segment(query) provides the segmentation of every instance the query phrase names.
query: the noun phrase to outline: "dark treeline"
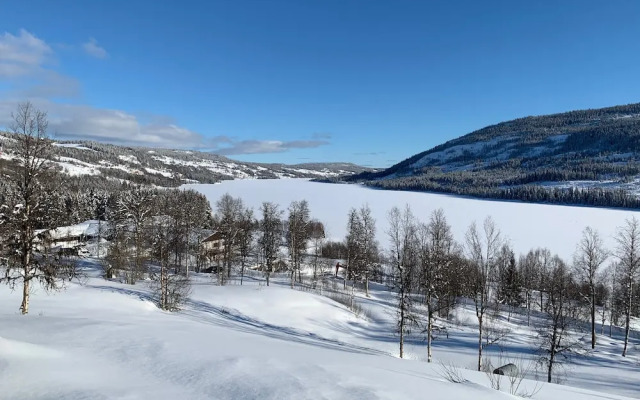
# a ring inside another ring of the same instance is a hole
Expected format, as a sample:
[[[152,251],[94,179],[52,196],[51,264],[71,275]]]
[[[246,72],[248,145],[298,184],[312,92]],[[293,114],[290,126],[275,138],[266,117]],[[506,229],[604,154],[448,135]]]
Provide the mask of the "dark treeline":
[[[366,182],[368,186],[384,189],[401,190],[424,191],[469,196],[488,199],[509,200],[539,203],[578,205],[586,205],[600,207],[609,207],[635,209],[640,207],[640,200],[623,189],[581,188],[552,188],[535,185],[528,185],[508,187],[497,187],[490,185],[484,185],[472,179],[463,183],[453,184],[447,184],[437,180],[432,180],[427,177],[421,176],[395,179]]]

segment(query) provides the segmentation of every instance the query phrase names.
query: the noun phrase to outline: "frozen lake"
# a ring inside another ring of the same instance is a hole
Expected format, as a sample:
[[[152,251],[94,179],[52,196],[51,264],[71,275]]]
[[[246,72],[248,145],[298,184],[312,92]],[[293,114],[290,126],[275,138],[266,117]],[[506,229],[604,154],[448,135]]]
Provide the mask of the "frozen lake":
[[[590,226],[598,230],[608,248],[613,251],[615,246],[614,236],[617,227],[622,225],[626,219],[639,214],[634,211],[584,207],[524,203],[473,199],[440,194],[398,191],[387,191],[372,189],[357,185],[317,183],[301,179],[282,179],[277,180],[237,180],[208,185],[202,184],[186,185],[182,187],[196,190],[207,196],[214,208],[219,197],[226,193],[242,198],[245,204],[253,208],[258,216],[261,203],[267,201],[278,203],[284,212],[292,201],[306,199],[309,203],[312,216],[325,224],[328,238],[341,241],[346,235],[347,214],[350,208],[368,204],[377,220],[377,237],[383,247],[387,248],[387,213],[394,205],[403,208],[407,203],[419,219],[427,221],[432,211],[441,207],[453,229],[456,240],[463,241],[465,231],[474,220],[481,224],[486,216],[492,216],[504,237],[508,238],[516,253],[523,253],[533,248],[546,247],[569,262],[584,228]]]

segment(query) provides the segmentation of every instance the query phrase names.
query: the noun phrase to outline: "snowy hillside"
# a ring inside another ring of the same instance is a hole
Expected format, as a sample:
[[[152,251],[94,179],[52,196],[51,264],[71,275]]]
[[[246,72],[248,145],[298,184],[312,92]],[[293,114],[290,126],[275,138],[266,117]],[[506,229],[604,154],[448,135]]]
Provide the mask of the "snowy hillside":
[[[312,163],[291,165],[279,164],[263,164],[237,161],[221,156],[205,152],[148,148],[127,147],[93,142],[54,142],[53,155],[53,164],[61,173],[71,176],[103,176],[107,179],[152,184],[159,186],[176,186],[183,183],[213,183],[223,180],[257,178],[328,178],[357,173],[371,170],[348,163]],[[0,138],[0,143],[4,149],[0,155],[0,159],[10,160],[14,158],[12,147],[15,141],[5,132]]]
[[[243,286],[217,287],[208,276],[197,276],[193,297],[182,312],[162,313],[149,299],[149,291],[143,283],[133,286],[97,278],[91,260],[85,264],[91,277],[84,286],[73,284],[65,291],[51,296],[39,291],[33,296],[33,313],[27,316],[18,315],[14,306],[20,302],[19,294],[0,286],[0,354],[2,399],[275,399],[424,399],[426,392],[431,399],[487,399],[514,398],[491,388],[485,374],[464,369],[473,357],[473,328],[460,327],[456,341],[442,340],[436,350],[436,359],[460,365],[459,373],[467,382],[453,383],[446,380],[439,364],[395,358],[396,339],[393,334],[392,310],[388,305],[388,291],[375,289],[371,299],[359,298],[374,319],[357,317],[345,307],[325,297],[287,288],[278,284],[266,288],[260,280],[250,280]],[[538,385],[533,381],[524,381],[522,390],[540,389],[533,398],[556,400],[602,399],[619,399],[638,396],[637,373],[632,363],[619,360],[603,351],[590,366],[580,366],[574,373],[583,377],[568,382],[571,386],[551,384]],[[411,358],[419,359],[424,347],[417,339],[411,346]],[[519,331],[513,349],[529,341],[526,331]],[[615,358],[616,368],[607,367]]]
[[[535,202],[548,202],[620,207],[638,207],[640,173],[640,103],[600,109],[575,111],[559,114],[521,118],[486,127],[417,154],[385,170],[375,173],[364,173],[343,179],[350,181],[358,181],[386,189],[404,189],[443,192],[490,198],[513,199]]]
[[[189,272],[192,290],[179,312],[160,311],[152,281],[145,279],[126,285],[121,278],[105,279],[102,263],[94,256],[117,250],[98,238],[94,220],[50,230],[50,238],[93,237],[83,244],[87,255],[64,259],[79,263],[86,277],[57,293],[47,293],[33,281],[29,314],[20,316],[21,289],[0,284],[0,399],[369,399],[509,399],[512,389],[505,377],[498,392],[494,375],[474,371],[477,358],[478,324],[473,303],[461,296],[447,317],[437,317],[438,330],[433,345],[434,362],[427,364],[425,337],[420,325],[412,328],[405,338],[404,359],[398,358],[397,312],[398,296],[391,278],[371,283],[369,297],[358,283],[345,291],[342,273],[334,275],[335,259],[323,259],[315,289],[311,284],[311,266],[302,267],[303,281],[290,288],[289,272],[274,272],[267,287],[264,273],[252,268],[258,261],[250,262],[241,286],[236,264],[226,286],[219,286],[217,273]],[[311,216],[323,222],[329,239],[344,240],[348,209],[368,203],[377,222],[377,237],[382,248],[389,249],[387,213],[392,206],[410,205],[422,221],[436,208],[443,207],[455,238],[460,241],[469,223],[492,216],[517,253],[542,245],[570,260],[583,227],[589,224],[600,232],[607,247],[611,249],[614,229],[635,213],[615,210],[488,201],[412,192],[380,191],[357,185],[322,184],[301,179],[249,180],[189,186],[206,194],[213,205],[225,192],[240,198],[256,211],[262,201],[273,201],[284,210],[292,200],[308,199]],[[511,311],[499,306],[484,327],[500,332],[500,340],[484,349],[485,360],[495,366],[514,361],[521,366],[523,380],[515,392],[538,399],[573,400],[640,398],[637,376],[640,321],[633,317],[630,352],[622,358],[623,328],[616,326],[604,334],[598,321],[598,347],[593,351],[584,352],[567,363],[561,362],[554,383],[545,384],[545,366],[539,362],[538,332],[548,319],[539,309],[532,309],[529,317],[522,307]],[[424,305],[419,303],[414,310],[424,316]]]

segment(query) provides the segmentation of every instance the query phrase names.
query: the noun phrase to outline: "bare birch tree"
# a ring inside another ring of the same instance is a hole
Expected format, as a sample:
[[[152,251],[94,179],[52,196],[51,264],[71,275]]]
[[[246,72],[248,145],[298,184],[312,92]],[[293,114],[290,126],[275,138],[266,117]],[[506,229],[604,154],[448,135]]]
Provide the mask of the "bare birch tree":
[[[482,371],[482,352],[484,347],[483,342],[486,333],[485,331],[486,315],[492,304],[492,281],[495,277],[497,272],[497,267],[496,263],[503,243],[500,232],[491,217],[487,217],[484,222],[482,232],[478,231],[475,222],[470,226],[465,236],[466,244],[466,250],[473,276],[471,286],[469,289],[475,305],[476,316],[478,321],[478,361],[477,365],[478,371]]]
[[[236,238],[239,232],[239,223],[244,207],[241,199],[232,197],[230,194],[226,193],[216,202],[216,215],[214,221],[214,225],[216,229],[223,237],[222,244],[222,254],[223,266],[218,272],[218,281],[221,285],[225,284],[227,279],[231,276],[231,267],[235,257]]]
[[[573,300],[577,291],[568,267],[557,255],[549,259],[549,281],[545,311],[547,317],[538,329],[538,334],[540,362],[547,365],[547,381],[551,382],[557,368],[569,359],[571,355],[582,350],[580,335],[574,335],[579,328],[577,306]]]
[[[259,243],[264,263],[263,268],[266,278],[267,287],[269,286],[271,274],[278,256],[281,239],[282,227],[282,210],[279,209],[277,204],[269,202],[263,202],[261,209],[262,218],[259,223],[259,228],[260,232]]]
[[[0,275],[0,281],[8,284],[12,287],[22,285],[22,302],[20,308],[22,314],[28,314],[32,281],[38,282],[47,290],[56,290],[61,288],[65,280],[73,278],[77,272],[71,263],[67,264],[60,262],[60,258],[39,252],[38,247],[43,245],[44,236],[37,237],[37,229],[50,228],[42,225],[46,213],[44,197],[50,177],[51,142],[47,137],[48,120],[46,112],[36,109],[30,102],[18,104],[16,113],[12,113],[13,121],[10,128],[17,142],[15,147],[17,164],[14,170],[9,173],[10,189],[7,203],[0,213],[0,225],[6,240],[2,248],[5,253],[3,260],[4,274]]]
[[[600,267],[606,260],[608,256],[598,232],[590,227],[586,227],[583,232],[582,237],[578,245],[575,253],[573,266],[575,275],[579,282],[587,285],[588,290],[587,301],[589,305],[590,312],[591,332],[591,348],[595,350],[596,342],[596,295],[598,271]]]
[[[388,215],[389,228],[387,232],[390,242],[390,255],[393,264],[398,303],[397,310],[397,332],[399,336],[399,357],[404,358],[404,345],[405,335],[410,332],[410,327],[415,324],[416,320],[414,313],[412,290],[417,273],[418,251],[416,225],[411,210],[408,205],[402,213],[398,207],[391,208]]]
[[[625,315],[625,337],[622,355],[624,358],[627,354],[630,330],[630,321],[631,315],[634,305],[634,289],[637,285],[640,272],[640,224],[636,218],[632,217],[631,219],[627,219],[624,225],[618,229],[615,239],[617,243],[616,255],[620,260],[619,264],[618,279],[622,286],[623,294],[622,298]]]
[[[304,254],[306,251],[310,236],[309,225],[311,220],[308,204],[306,200],[292,202],[289,207],[287,234],[286,236],[290,259],[291,288],[293,288],[296,275],[298,273],[298,280],[301,281],[301,266]]]
[[[427,324],[425,329],[427,345],[427,361],[432,362],[432,344],[434,328],[435,316],[442,308],[447,306],[447,302],[440,302],[441,298],[445,296],[446,286],[445,276],[453,263],[456,250],[456,245],[449,225],[442,209],[437,209],[432,213],[428,225],[422,224],[418,227],[419,274],[418,281],[427,310]]]

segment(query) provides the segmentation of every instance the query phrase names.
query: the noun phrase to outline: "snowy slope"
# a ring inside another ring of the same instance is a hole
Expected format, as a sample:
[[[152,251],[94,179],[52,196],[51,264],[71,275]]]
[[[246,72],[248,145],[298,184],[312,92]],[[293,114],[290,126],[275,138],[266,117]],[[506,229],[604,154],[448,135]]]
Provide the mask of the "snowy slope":
[[[456,384],[445,380],[438,364],[398,359],[386,351],[396,347],[385,292],[375,292],[367,304],[380,321],[358,319],[343,306],[318,295],[293,290],[277,284],[267,288],[259,281],[249,280],[245,286],[216,287],[206,276],[199,276],[191,301],[183,311],[171,314],[159,311],[149,300],[149,294],[143,283],[132,286],[91,277],[84,286],[73,284],[66,291],[50,296],[38,291],[32,296],[31,315],[21,316],[14,310],[20,301],[19,294],[0,286],[0,399],[367,399],[424,399],[426,394],[433,399],[495,399],[511,397],[490,388],[485,374],[460,370],[468,382]],[[535,398],[557,400],[602,399],[604,394],[574,387],[545,384]],[[462,363],[473,354],[472,338],[437,349],[450,348],[444,358]],[[637,394],[633,371],[617,370],[617,393]],[[623,399],[605,387],[608,399]]]
[[[367,181],[372,185],[387,189],[407,189],[467,194],[480,197],[505,198],[514,198],[514,192],[520,193],[517,198],[529,201],[539,201],[524,193],[534,185],[541,192],[559,192],[548,188],[586,188],[619,189],[635,198],[639,198],[638,180],[640,176],[640,103],[597,109],[581,110],[549,115],[533,116],[502,122],[482,128],[418,153],[382,171],[342,178],[347,181]],[[582,204],[595,204],[579,197],[572,202]]]
[[[214,154],[205,152],[127,147],[101,143],[100,142],[53,142],[53,163],[61,173],[71,176],[102,176],[108,178],[160,186],[173,186],[190,182],[211,183],[223,180],[255,178],[328,178],[359,173],[370,169],[347,163],[311,163],[290,165],[282,164],[263,164],[238,161]],[[5,147],[0,154],[0,159],[10,160],[14,158],[13,147],[15,140],[9,137],[0,136],[0,141]]]

